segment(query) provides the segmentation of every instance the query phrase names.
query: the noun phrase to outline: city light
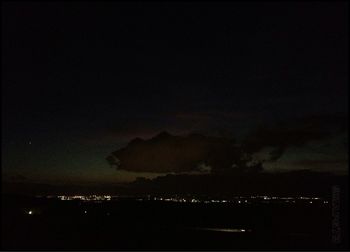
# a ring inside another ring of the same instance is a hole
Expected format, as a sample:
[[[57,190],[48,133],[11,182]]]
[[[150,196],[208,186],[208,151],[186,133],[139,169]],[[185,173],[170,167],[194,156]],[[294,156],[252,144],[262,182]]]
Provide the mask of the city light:
[[[61,195],[56,197],[60,199],[61,200],[69,200],[67,201],[74,200],[91,201],[95,201],[99,202],[107,200],[108,201],[109,201],[113,198],[109,195],[75,195],[71,196]],[[51,197],[53,196],[49,196],[47,197]]]
[[[201,203],[218,204],[232,204],[236,203],[241,204],[268,203],[285,203],[322,204],[328,204],[327,200],[321,197],[295,196],[294,197],[288,196],[287,197],[267,195],[242,196],[220,197],[203,197],[196,195],[188,195],[184,196],[176,195],[169,196],[169,195],[156,196],[144,195],[146,196],[131,197],[134,201],[161,201],[165,203],[170,202],[174,202],[184,204],[197,204]],[[53,196],[51,195],[46,197],[51,199],[56,198],[65,201],[79,201],[96,203],[100,203],[104,201],[117,201],[130,198],[130,196],[122,196],[100,195],[67,195]],[[33,215],[33,212],[29,213]]]

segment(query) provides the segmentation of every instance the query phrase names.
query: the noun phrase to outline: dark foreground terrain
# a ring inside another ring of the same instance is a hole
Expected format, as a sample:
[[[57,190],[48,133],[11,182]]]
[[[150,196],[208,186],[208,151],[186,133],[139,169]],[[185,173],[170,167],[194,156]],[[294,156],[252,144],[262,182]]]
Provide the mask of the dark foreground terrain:
[[[244,204],[240,205],[228,204],[181,203],[171,202],[125,200],[123,201],[106,201],[98,203],[75,201],[62,201],[54,199],[38,199],[22,197],[3,197],[2,222],[2,249],[9,250],[72,250],[76,249],[91,250],[220,250],[255,249],[342,249],[347,248],[347,240],[344,240],[347,230],[342,229],[342,241],[339,245],[332,243],[332,221],[331,204]]]

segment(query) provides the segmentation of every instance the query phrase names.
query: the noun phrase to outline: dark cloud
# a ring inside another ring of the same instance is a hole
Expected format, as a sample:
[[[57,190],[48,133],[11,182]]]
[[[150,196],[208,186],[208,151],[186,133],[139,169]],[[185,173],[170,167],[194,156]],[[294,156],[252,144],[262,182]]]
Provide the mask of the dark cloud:
[[[349,162],[348,159],[327,159],[329,160],[323,159],[304,159],[296,161],[295,161],[291,164],[308,169],[315,170],[323,171],[324,170],[328,170],[331,166],[333,171],[338,171],[342,173],[346,172],[346,170],[348,167]]]
[[[295,119],[294,121],[284,122],[268,127],[260,127],[250,134],[243,142],[242,147],[249,153],[256,153],[267,147],[273,147],[274,149],[270,153],[269,161],[275,161],[281,157],[288,147],[301,147],[310,142],[324,139],[344,132],[347,128],[348,122],[346,117],[330,115],[325,115],[321,116],[313,116]]]
[[[314,141],[323,141],[327,138],[344,133],[347,127],[347,118],[340,116],[322,115],[324,116],[317,116],[298,118],[292,121],[281,122],[269,127],[260,127],[250,134],[240,143],[236,142],[233,138],[214,136],[206,136],[202,134],[190,134],[185,136],[171,135],[167,132],[163,132],[147,140],[140,138],[136,138],[130,142],[127,146],[112,153],[107,159],[109,164],[117,167],[117,169],[136,172],[177,173],[182,173],[199,172],[201,167],[206,167],[205,170],[214,173],[226,173],[246,171],[254,172],[262,171],[264,162],[278,160],[285,152],[289,147],[302,147],[308,143]],[[263,150],[268,150],[268,154],[258,155]]]
[[[257,171],[263,169],[260,163],[248,163],[252,160],[249,156],[244,154],[239,146],[233,139],[220,137],[206,136],[198,134],[191,134],[187,136],[173,136],[166,132],[163,132],[148,140],[144,140],[140,138],[133,139],[125,148],[117,150],[107,157],[108,164],[115,165],[118,169],[136,172],[180,173],[185,172],[191,172],[195,171],[200,172],[204,169],[206,172],[210,171],[214,173],[242,171]]]

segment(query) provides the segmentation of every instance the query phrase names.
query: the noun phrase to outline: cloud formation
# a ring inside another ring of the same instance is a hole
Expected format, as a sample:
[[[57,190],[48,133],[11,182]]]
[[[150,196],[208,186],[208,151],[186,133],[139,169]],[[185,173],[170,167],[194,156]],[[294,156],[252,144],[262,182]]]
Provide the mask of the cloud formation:
[[[314,116],[302,118],[288,123],[281,123],[272,127],[260,127],[253,132],[243,141],[242,146],[248,153],[256,153],[268,147],[272,148],[266,161],[275,161],[279,159],[289,147],[301,147],[312,141],[317,141],[325,139],[345,131],[348,125],[347,118],[338,116]]]
[[[148,140],[137,138],[131,141],[127,146],[112,153],[107,159],[110,165],[114,165],[119,169],[137,172],[150,172],[173,173],[193,172],[193,171],[218,173],[234,171],[248,171],[258,167],[257,164],[252,165],[248,165],[250,158],[242,153],[241,148],[237,145],[233,139],[208,136],[204,136],[199,134],[193,134],[186,136],[173,136],[166,132],[163,132]]]
[[[326,142],[329,138],[346,132],[347,127],[347,118],[334,116],[314,116],[310,117],[300,118],[293,121],[281,123],[268,127],[261,127],[255,130],[239,143],[232,138],[215,136],[206,136],[201,134],[177,135],[172,135],[166,132],[163,132],[147,140],[140,138],[136,138],[129,142],[127,146],[112,153],[106,158],[109,164],[120,170],[136,172],[163,173],[207,173],[224,174],[242,172],[256,172],[264,170],[263,164],[266,162],[275,162],[284,154],[287,149],[294,147],[303,147],[310,142],[319,141]]]

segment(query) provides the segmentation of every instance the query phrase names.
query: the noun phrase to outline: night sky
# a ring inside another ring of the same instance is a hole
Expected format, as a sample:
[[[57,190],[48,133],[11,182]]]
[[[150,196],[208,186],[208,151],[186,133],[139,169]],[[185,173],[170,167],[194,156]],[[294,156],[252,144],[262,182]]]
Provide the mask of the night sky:
[[[272,133],[282,123],[288,127],[296,127],[308,119],[316,131],[321,127],[328,127],[333,134],[307,139],[299,144],[289,144],[279,159],[263,164],[267,171],[307,169],[347,174],[348,158],[347,106],[348,100],[348,7],[345,2],[253,3],[132,3],[128,4],[107,2],[51,3],[40,2],[36,3],[4,2],[2,9],[2,177],[49,183],[102,183],[131,181],[137,177],[154,177],[165,173],[144,173],[111,168],[105,158],[112,152],[126,146],[129,141],[137,137],[148,139],[163,131],[176,135],[195,133],[241,139],[251,136],[262,137],[264,130],[255,133],[257,129],[271,128]]]

